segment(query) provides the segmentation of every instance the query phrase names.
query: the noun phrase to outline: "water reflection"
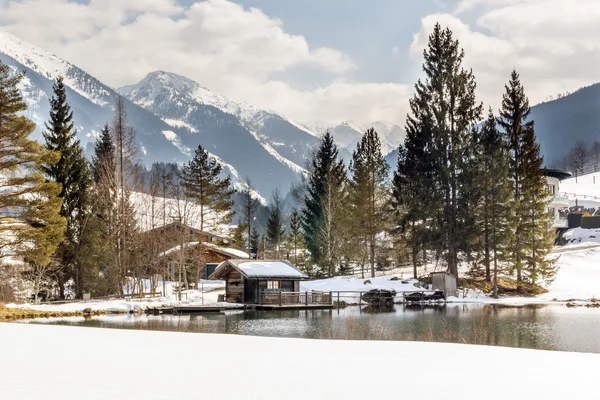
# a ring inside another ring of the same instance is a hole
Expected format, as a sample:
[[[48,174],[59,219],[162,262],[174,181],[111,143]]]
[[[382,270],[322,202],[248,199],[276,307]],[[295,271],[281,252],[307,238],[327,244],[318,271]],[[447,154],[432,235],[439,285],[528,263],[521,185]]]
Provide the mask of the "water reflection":
[[[385,309],[375,309],[370,306],[328,310],[232,311],[219,314],[206,314],[187,316],[148,316],[128,315],[67,319],[35,320],[31,323],[45,323],[94,327],[235,334],[263,336],[334,339],[347,339],[436,341],[504,346],[539,349],[590,352],[600,353],[600,310],[583,308],[571,309],[560,305],[511,307],[496,305],[453,304],[433,307],[412,306],[408,307],[401,306]]]

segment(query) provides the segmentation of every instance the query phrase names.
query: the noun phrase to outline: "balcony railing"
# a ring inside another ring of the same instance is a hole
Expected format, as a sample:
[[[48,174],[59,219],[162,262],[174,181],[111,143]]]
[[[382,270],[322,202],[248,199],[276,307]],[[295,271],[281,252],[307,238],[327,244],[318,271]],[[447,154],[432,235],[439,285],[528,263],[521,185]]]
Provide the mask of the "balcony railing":
[[[552,197],[550,202],[552,203],[559,204],[567,204],[567,206],[569,202],[569,198],[566,196],[560,195],[556,195]]]
[[[262,298],[262,305],[278,305],[280,306],[285,305],[332,305],[332,296],[331,292],[270,292],[264,291]]]
[[[564,217],[560,217],[556,219],[553,225],[553,227],[558,228],[568,228],[568,218]]]

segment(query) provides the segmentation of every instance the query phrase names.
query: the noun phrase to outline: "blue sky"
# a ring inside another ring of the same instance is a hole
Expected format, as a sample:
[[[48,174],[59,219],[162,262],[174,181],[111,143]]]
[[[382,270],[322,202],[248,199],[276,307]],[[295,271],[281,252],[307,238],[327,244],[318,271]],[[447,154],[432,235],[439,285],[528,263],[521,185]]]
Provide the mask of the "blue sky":
[[[154,70],[165,70],[188,77],[217,93],[277,111],[299,121],[324,121],[338,123],[347,120],[370,122],[381,120],[403,125],[415,82],[421,75],[421,56],[435,22],[450,27],[466,51],[465,66],[473,69],[478,83],[478,97],[486,106],[499,107],[504,85],[514,67],[518,70],[532,103],[600,81],[600,29],[600,0],[215,0],[0,0],[0,28],[75,64],[113,87],[136,83]]]

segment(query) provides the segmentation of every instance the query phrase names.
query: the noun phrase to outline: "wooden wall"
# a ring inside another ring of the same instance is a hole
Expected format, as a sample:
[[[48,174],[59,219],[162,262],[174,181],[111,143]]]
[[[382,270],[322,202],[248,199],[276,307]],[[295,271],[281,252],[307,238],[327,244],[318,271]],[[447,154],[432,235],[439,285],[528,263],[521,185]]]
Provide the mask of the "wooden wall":
[[[229,274],[226,280],[226,296],[225,294],[226,301],[234,303],[244,303],[244,280],[242,276],[238,271],[232,270]]]

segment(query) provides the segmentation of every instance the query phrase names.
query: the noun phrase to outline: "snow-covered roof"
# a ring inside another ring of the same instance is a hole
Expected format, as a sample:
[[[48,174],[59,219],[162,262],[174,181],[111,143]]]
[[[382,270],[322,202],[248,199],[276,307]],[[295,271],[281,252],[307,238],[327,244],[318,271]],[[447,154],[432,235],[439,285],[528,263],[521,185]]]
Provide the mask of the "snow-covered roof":
[[[204,242],[202,246],[210,248],[219,253],[231,258],[242,259],[250,259],[249,255],[245,252],[237,249],[219,246],[212,243]],[[159,254],[159,257],[166,256],[173,253],[180,251],[182,247],[181,245],[178,245]],[[196,241],[197,242],[191,242],[184,244],[182,248],[189,248],[197,246],[200,243]]]
[[[226,275],[227,267],[231,267],[238,271],[244,276],[249,279],[294,279],[301,280],[309,278],[289,262],[281,260],[249,260],[231,259],[220,264],[211,276],[212,279]]]

